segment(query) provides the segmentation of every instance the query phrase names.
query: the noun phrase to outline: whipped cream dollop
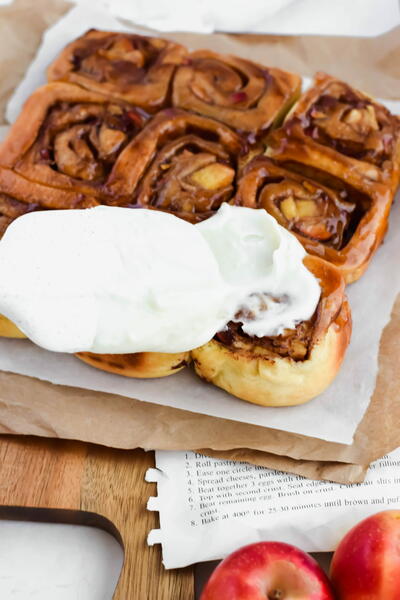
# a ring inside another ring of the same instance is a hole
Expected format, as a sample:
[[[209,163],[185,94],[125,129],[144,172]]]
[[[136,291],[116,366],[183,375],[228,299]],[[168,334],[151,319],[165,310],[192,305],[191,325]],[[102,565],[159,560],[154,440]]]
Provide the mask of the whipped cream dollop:
[[[315,277],[303,264],[305,250],[295,236],[279,225],[275,218],[263,209],[258,210],[242,207],[235,207],[224,204],[212,218],[201,223],[196,226],[207,241],[218,263],[220,272],[226,284],[231,287],[230,320],[243,323],[243,331],[249,335],[258,337],[279,335],[286,329],[292,329],[300,322],[308,319],[313,315],[320,297],[320,287]]]
[[[254,336],[276,335],[311,317],[319,301],[320,289],[318,282],[303,264],[304,250],[295,237],[280,226],[266,211],[225,205],[214,216],[198,225],[192,225],[170,214],[151,210],[101,206],[90,209],[34,212],[21,216],[11,224],[0,242],[0,313],[9,318],[35,343],[49,350],[64,352],[90,351],[98,353],[175,352],[190,350],[207,342],[231,320],[242,322],[244,331]]]

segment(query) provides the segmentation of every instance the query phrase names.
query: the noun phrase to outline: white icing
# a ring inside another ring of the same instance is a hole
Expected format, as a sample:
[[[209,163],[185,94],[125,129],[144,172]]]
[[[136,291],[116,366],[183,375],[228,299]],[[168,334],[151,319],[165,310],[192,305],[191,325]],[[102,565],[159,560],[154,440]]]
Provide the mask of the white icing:
[[[97,353],[172,352],[186,351],[205,343],[241,310],[247,314],[252,310],[255,319],[242,319],[244,331],[252,335],[274,335],[313,315],[320,293],[318,282],[303,265],[304,250],[296,239],[264,211],[223,205],[215,216],[195,226],[169,214],[151,210],[100,206],[93,209],[33,212],[20,217],[11,224],[0,242],[0,313],[12,320],[31,340],[47,349],[62,352],[92,351]]]
[[[231,296],[232,300],[231,314],[235,315],[240,309],[240,315],[231,319],[243,323],[243,330],[250,335],[259,337],[279,335],[286,328],[294,328],[297,323],[309,319],[314,312],[320,298],[320,288],[316,279],[303,264],[305,250],[295,236],[279,225],[275,219],[264,210],[256,210],[248,208],[223,205],[215,216],[197,226],[210,245],[219,264],[222,277],[232,288]],[[252,313],[251,318],[245,318],[246,313]]]

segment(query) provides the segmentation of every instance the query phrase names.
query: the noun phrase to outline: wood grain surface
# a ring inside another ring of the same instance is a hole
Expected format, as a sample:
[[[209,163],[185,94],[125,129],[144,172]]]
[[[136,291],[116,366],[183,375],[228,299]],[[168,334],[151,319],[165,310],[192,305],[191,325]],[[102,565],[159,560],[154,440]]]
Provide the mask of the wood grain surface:
[[[3,436],[0,440],[0,517],[74,523],[98,526],[112,533],[123,545],[125,556],[123,568],[113,600],[192,600],[194,596],[194,585],[193,572],[190,568],[177,571],[164,571],[161,562],[161,553],[158,546],[147,547],[146,540],[149,530],[158,526],[157,514],[145,510],[148,497],[156,494],[155,484],[149,484],[144,481],[144,475],[148,467],[154,466],[154,455],[141,450],[125,451],[68,441]]]

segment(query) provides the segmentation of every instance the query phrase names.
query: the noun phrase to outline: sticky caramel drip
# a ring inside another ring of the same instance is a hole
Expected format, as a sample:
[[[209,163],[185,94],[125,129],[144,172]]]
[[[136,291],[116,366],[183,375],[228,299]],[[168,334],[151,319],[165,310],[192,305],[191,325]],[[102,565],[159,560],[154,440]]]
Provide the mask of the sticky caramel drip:
[[[301,120],[304,132],[318,142],[328,146],[350,157],[369,162],[382,168],[384,162],[391,159],[395,142],[395,134],[393,122],[393,118],[387,109],[353,90],[345,84],[340,82],[332,82],[313,103]]]
[[[236,175],[242,147],[240,138],[226,127],[211,120],[177,110],[165,111],[165,113],[149,124],[148,129],[143,131],[143,140],[156,139],[157,152],[151,154],[148,165],[144,165],[145,173],[135,197],[137,205],[168,211],[192,222],[197,222],[211,216],[223,203],[232,200],[236,190]]]
[[[247,166],[239,183],[239,191],[235,203],[256,208],[263,208],[278,220],[282,226],[305,239],[313,240],[331,248],[339,250],[346,244],[354,229],[360,217],[360,208],[356,199],[345,189],[337,190],[331,189],[301,174],[289,170],[265,157],[259,157],[250,162]]]
[[[103,182],[111,170],[116,159],[142,125],[143,120],[141,115],[135,110],[126,110],[115,104],[100,104],[80,103],[72,105],[62,102],[51,108],[42,126],[37,140],[35,144],[35,161],[40,164],[46,164],[56,171],[78,180],[90,182]]]
[[[0,193],[0,238],[2,237],[8,226],[13,220],[22,215],[40,208],[38,203],[28,203],[22,202],[8,195]]]
[[[248,335],[244,332],[240,323],[228,322],[227,329],[216,334],[215,339],[219,342],[235,350],[247,351],[256,356],[257,352],[265,358],[266,353],[284,358],[290,358],[296,361],[307,359],[311,350],[315,318],[315,314],[310,320],[299,323],[295,329],[287,329],[281,335],[275,336],[253,337]]]

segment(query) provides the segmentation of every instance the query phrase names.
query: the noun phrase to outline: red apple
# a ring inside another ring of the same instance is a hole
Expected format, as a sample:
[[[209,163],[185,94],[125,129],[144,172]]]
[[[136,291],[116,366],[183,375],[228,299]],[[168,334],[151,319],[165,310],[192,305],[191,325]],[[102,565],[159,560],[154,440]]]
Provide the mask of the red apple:
[[[334,555],[331,566],[331,578],[339,600],[400,600],[400,510],[388,510],[376,514],[362,521],[349,531],[340,543]]]
[[[333,594],[328,580],[325,574],[313,558],[296,547],[280,542],[260,542],[243,547],[230,555],[221,562],[211,576],[201,596],[201,600],[329,600],[333,600]]]

